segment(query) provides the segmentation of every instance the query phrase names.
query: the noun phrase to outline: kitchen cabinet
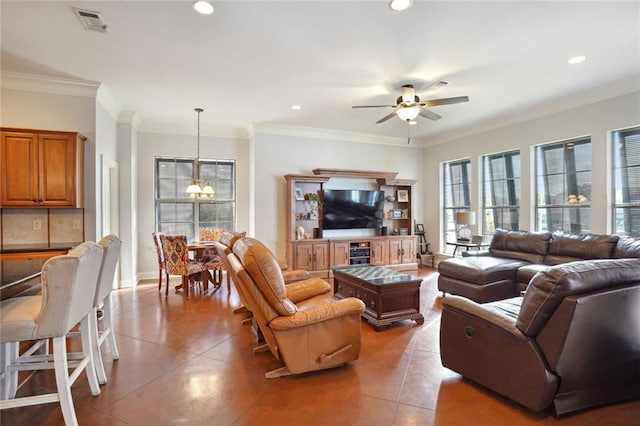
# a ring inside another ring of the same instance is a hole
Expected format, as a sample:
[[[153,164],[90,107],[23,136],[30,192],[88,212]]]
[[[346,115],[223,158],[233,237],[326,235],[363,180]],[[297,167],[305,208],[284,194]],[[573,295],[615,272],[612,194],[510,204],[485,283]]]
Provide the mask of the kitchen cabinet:
[[[83,146],[85,139],[80,133],[51,131],[11,129],[4,128],[0,130],[1,139],[0,154],[0,176],[2,180],[0,187],[0,207],[56,207],[77,208],[82,207],[83,197]]]

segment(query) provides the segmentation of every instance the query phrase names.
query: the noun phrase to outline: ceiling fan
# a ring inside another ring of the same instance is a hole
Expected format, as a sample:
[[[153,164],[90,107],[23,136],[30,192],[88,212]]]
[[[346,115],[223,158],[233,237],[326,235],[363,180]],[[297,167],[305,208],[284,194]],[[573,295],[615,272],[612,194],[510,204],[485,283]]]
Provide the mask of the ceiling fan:
[[[373,108],[386,107],[395,108],[394,111],[377,121],[376,124],[382,123],[397,115],[402,121],[410,122],[415,119],[418,115],[431,120],[438,120],[443,117],[426,108],[435,106],[455,104],[469,101],[468,96],[463,96],[422,101],[415,93],[414,84],[406,84],[402,86],[402,94],[397,99],[395,105],[366,105],[352,106],[352,108]],[[441,80],[428,85],[424,90],[445,86],[448,82]]]

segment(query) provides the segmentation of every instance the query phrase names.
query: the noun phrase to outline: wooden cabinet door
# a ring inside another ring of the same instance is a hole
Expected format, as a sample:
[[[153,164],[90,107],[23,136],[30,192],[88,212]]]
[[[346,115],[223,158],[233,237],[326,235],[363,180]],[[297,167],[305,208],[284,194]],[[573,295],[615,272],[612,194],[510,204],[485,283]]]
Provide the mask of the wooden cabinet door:
[[[1,206],[26,207],[81,207],[82,199],[82,182],[81,178],[82,164],[82,140],[77,133],[36,131],[7,129],[2,131],[0,154],[0,176],[2,180],[0,187],[0,202]]]
[[[38,138],[36,133],[3,132],[1,138],[0,165],[0,176],[2,180],[0,187],[0,202],[2,206],[36,206],[39,200],[38,185]]]
[[[373,240],[371,243],[371,256],[370,261],[372,265],[385,265],[389,263],[388,245],[388,241],[384,240]]]
[[[295,246],[295,269],[313,270],[313,243],[297,243]]]
[[[350,246],[348,242],[332,242],[331,247],[331,266],[345,266],[350,264],[349,256],[350,250]]]
[[[389,264],[397,264],[401,263],[402,259],[402,255],[401,251],[402,247],[401,241],[403,240],[396,238],[392,238],[394,239],[389,239]]]
[[[38,150],[39,156],[39,200],[41,205],[46,206],[74,206],[75,196],[75,139],[72,135],[40,133],[39,136],[39,146]]]
[[[329,254],[328,251],[329,246],[328,243],[317,243],[313,245],[313,250],[314,270],[324,270],[328,269]]]
[[[416,258],[415,253],[415,238],[406,238],[401,241],[401,252],[402,256],[401,263],[407,263],[415,261]]]

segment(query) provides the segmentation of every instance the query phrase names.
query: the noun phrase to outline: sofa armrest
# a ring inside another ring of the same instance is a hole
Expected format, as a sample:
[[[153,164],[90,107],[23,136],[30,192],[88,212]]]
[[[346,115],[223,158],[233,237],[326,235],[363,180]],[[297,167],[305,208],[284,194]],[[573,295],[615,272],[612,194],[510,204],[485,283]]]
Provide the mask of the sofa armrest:
[[[331,297],[326,299],[325,303],[315,304],[310,304],[307,308],[304,307],[293,315],[289,316],[281,316],[274,319],[269,323],[269,327],[275,331],[277,330],[282,331],[304,327],[329,320],[352,315],[360,316],[364,312],[365,306],[363,302],[356,298],[335,299]]]
[[[332,287],[325,281],[319,278],[312,278],[285,285],[286,297],[294,303],[294,304],[316,296],[329,293]]]
[[[513,313],[523,298],[513,298],[481,305],[461,297],[448,296],[443,299],[440,333],[440,353],[443,366],[459,373],[465,377],[525,406],[534,411],[543,411],[549,407],[558,388],[559,380],[552,372],[547,369],[547,364],[534,340],[527,337],[516,328]]]
[[[476,251],[462,251],[461,253],[462,257],[473,257],[490,256],[492,255],[489,250],[480,250]]]
[[[311,275],[309,271],[302,269],[297,269],[295,270],[282,270],[282,274],[286,285],[287,284],[311,278]]]
[[[527,338],[516,326],[517,317],[523,298],[519,297],[483,304],[479,304],[467,298],[451,295],[442,299],[443,309],[450,309],[464,314],[473,316],[476,322],[484,322],[486,326],[492,326],[505,332],[522,341],[527,340]]]

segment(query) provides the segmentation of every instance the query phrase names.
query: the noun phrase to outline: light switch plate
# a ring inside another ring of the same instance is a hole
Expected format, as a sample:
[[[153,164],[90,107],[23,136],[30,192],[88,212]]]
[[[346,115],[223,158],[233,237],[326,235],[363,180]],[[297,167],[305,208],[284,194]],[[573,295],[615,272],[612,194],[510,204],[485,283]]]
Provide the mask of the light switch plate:
[[[72,229],[79,230],[77,229],[81,229],[81,221],[77,219],[74,219],[72,223]]]

